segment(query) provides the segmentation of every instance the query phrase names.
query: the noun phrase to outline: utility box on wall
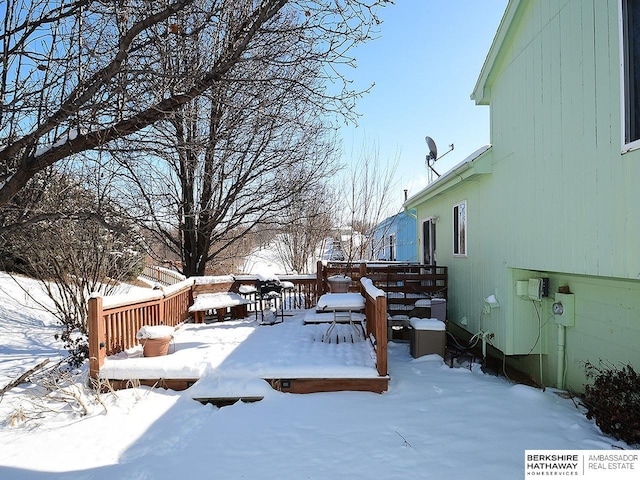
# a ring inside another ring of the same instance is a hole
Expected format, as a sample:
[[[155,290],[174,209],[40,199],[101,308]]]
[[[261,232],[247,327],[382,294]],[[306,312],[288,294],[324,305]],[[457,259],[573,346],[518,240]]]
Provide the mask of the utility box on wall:
[[[549,292],[549,282],[548,278],[530,278],[528,281],[528,298],[535,301],[541,301],[543,297],[547,297]]]
[[[548,272],[510,268],[508,272],[508,280],[504,302],[496,320],[486,315],[484,331],[496,333],[491,344],[506,355],[545,354],[547,348],[546,335],[542,335],[540,331],[541,325],[540,316],[542,311],[549,311],[553,298],[547,296],[551,285]]]
[[[575,299],[574,294],[568,293],[555,293],[555,302],[552,307],[556,324],[562,325],[566,327],[573,327],[575,324]]]

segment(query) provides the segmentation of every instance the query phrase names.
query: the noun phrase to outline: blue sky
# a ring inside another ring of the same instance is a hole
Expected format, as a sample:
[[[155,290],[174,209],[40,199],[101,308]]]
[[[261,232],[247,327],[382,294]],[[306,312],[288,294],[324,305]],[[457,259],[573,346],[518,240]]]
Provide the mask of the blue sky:
[[[453,142],[455,149],[435,164],[436,170],[442,174],[463,160],[477,149],[489,143],[489,107],[475,105],[470,96],[507,4],[507,0],[395,0],[395,5],[387,6],[379,12],[382,22],[379,38],[354,51],[358,68],[347,72],[359,89],[375,82],[373,90],[358,103],[357,110],[361,115],[357,127],[343,127],[342,132],[346,162],[352,152],[358,152],[366,144],[376,144],[381,162],[393,162],[397,159],[398,209],[402,202],[403,189],[408,189],[411,196],[426,186],[428,179],[425,158],[428,151],[424,137],[429,134],[437,143],[439,154],[445,153]]]

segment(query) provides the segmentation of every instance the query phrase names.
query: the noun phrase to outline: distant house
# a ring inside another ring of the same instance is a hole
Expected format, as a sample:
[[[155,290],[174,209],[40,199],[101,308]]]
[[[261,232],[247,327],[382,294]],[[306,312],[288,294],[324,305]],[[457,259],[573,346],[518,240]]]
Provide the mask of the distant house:
[[[582,362],[606,360],[615,364],[629,362],[640,370],[640,96],[640,43],[629,41],[640,34],[640,2],[588,0],[553,2],[510,0],[471,97],[478,105],[490,105],[491,147],[480,150],[405,202],[405,208],[416,209],[420,261],[448,265],[449,279],[448,317],[450,330],[467,335],[479,333],[496,352],[546,385],[582,390],[586,379]]]
[[[381,222],[369,233],[371,248],[371,258],[374,260],[414,262],[418,261],[416,237],[416,223],[415,212],[406,212],[404,211],[387,218]]]

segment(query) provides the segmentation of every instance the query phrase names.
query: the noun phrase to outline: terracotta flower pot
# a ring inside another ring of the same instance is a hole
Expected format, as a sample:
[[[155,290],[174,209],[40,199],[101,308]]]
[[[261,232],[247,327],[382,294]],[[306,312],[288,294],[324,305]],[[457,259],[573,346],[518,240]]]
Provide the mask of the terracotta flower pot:
[[[169,337],[153,338],[145,338],[140,341],[143,347],[143,353],[144,357],[151,357],[162,356],[167,355],[172,337],[168,336]]]

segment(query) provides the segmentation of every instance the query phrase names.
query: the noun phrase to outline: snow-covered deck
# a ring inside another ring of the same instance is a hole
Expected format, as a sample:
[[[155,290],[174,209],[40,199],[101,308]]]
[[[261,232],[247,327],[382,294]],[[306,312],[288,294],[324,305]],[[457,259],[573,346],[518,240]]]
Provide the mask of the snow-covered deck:
[[[103,379],[128,381],[147,380],[184,380],[187,386],[199,379],[196,390],[202,398],[212,398],[257,396],[267,383],[255,381],[265,379],[284,391],[290,388],[295,392],[294,382],[301,380],[309,381],[320,379],[324,382],[351,380],[354,385],[362,385],[371,379],[376,386],[383,379],[384,388],[373,388],[381,391],[386,389],[387,377],[379,377],[376,367],[376,353],[370,341],[335,343],[322,342],[322,338],[328,328],[327,324],[304,325],[304,311],[292,317],[285,317],[285,322],[271,326],[259,326],[253,318],[205,324],[186,324],[177,330],[167,356],[144,358],[140,347],[106,358],[99,375]],[[346,386],[335,390],[370,389]],[[350,325],[336,325],[340,329],[350,329]],[[333,389],[325,386],[318,390],[323,391]],[[311,387],[311,392],[318,387]]]

